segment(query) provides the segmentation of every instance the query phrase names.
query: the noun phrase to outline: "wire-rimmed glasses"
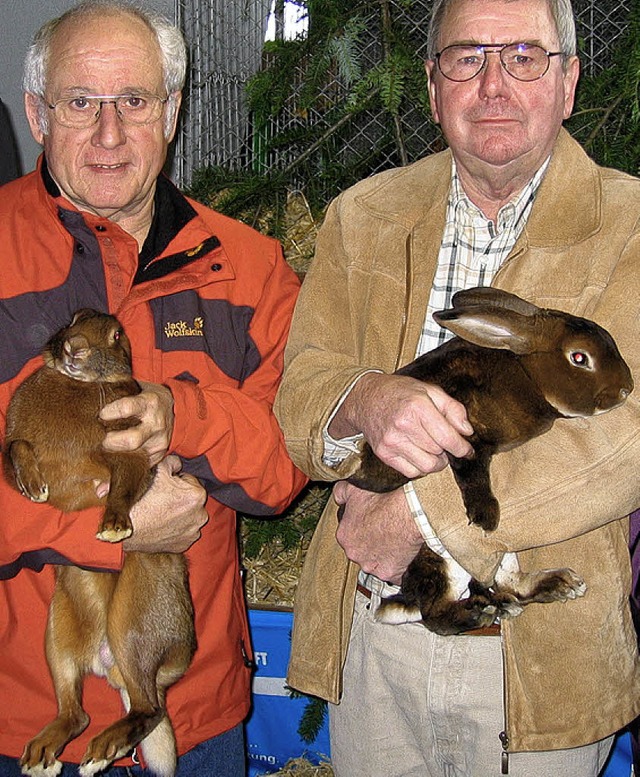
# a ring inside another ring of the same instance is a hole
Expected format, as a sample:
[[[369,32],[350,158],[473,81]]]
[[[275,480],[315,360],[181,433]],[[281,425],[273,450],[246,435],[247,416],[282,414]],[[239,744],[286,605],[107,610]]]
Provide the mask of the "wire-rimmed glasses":
[[[162,98],[154,94],[142,92],[128,94],[110,95],[78,95],[61,99],[47,105],[53,111],[56,121],[63,126],[71,128],[82,129],[90,127],[98,122],[104,104],[114,104],[118,118],[125,124],[134,125],[143,125],[152,123],[158,120],[162,114],[163,108],[169,98]]]
[[[551,57],[560,56],[564,52],[551,52],[536,44],[527,43],[500,44],[454,44],[446,47],[435,56],[438,67],[443,76],[451,81],[462,82],[471,80],[485,68],[488,54],[495,53],[499,55],[502,66],[509,75],[520,81],[534,81],[543,77],[549,69]]]

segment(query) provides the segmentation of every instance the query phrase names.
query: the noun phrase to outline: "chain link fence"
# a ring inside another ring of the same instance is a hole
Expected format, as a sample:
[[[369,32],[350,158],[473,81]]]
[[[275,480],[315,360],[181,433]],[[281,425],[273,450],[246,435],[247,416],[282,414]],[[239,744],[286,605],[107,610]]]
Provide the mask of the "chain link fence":
[[[273,136],[300,131],[301,127],[313,128],[315,138],[333,134],[335,109],[345,98],[345,84],[336,71],[329,70],[312,108],[301,111],[294,96],[270,125],[257,131],[247,106],[246,82],[265,65],[264,43],[271,6],[270,0],[176,0],[176,16],[190,47],[190,65],[182,120],[176,144],[174,166],[178,183],[186,187],[190,184],[195,170],[209,166],[245,171],[264,172],[292,165],[304,149],[291,146],[281,151],[270,147],[269,141]],[[408,99],[394,118],[374,105],[350,120],[349,135],[336,134],[334,145],[325,144],[325,156],[331,156],[335,165],[358,159],[361,176],[414,160],[438,148],[441,143],[439,133],[421,110]],[[381,33],[385,15],[392,17],[393,23],[412,44],[418,56],[424,56],[431,0],[372,0],[358,5],[365,22],[360,37],[360,56],[364,67],[373,67],[385,57],[384,37]],[[634,0],[574,0],[580,51],[583,72],[593,75],[609,65],[612,52],[627,26]],[[337,191],[327,191],[327,199],[335,195]],[[285,0],[278,0],[281,14]],[[305,4],[297,0],[297,8]]]

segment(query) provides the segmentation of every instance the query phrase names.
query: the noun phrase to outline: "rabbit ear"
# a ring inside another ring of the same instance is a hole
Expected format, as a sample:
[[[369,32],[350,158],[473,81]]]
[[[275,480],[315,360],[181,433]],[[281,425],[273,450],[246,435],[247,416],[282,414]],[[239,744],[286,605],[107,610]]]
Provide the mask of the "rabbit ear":
[[[535,317],[485,305],[463,309],[446,310],[434,313],[433,317],[439,324],[465,340],[480,346],[489,348],[509,350],[519,355],[530,353],[535,348],[536,336]]]
[[[540,308],[516,295],[497,288],[487,287],[475,287],[457,292],[452,299],[452,304],[455,309],[467,308],[476,305],[489,306],[511,310],[522,315],[531,316],[540,312]]]

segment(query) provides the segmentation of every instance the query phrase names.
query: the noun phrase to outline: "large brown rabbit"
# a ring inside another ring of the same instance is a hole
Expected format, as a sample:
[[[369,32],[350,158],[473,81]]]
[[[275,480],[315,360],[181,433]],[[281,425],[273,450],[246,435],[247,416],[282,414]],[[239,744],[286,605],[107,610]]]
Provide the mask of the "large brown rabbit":
[[[632,375],[609,332],[591,321],[553,309],[543,309],[499,289],[484,287],[459,292],[453,296],[453,309],[434,313],[435,320],[457,336],[396,372],[438,386],[465,405],[474,433],[468,438],[474,451],[470,458],[448,457],[470,521],[487,531],[495,530],[499,521],[499,506],[491,490],[489,466],[493,454],[513,448],[549,430],[557,418],[586,417],[605,412],[622,404],[633,389]],[[396,623],[421,620],[429,629],[442,634],[453,634],[488,625],[497,617],[511,617],[520,613],[523,605],[533,602],[561,601],[585,594],[586,584],[570,569],[544,570],[525,575],[519,571],[515,557],[509,554],[490,591],[471,580],[471,596],[458,601],[453,595],[448,562],[424,545],[403,575],[401,594],[382,601],[376,615],[378,621]],[[348,481],[361,488],[382,493],[402,486],[409,479],[377,459],[369,445],[365,444],[360,468]]]
[[[60,774],[61,764],[57,758],[67,743],[84,731],[90,720],[82,707],[82,680],[89,673],[99,674],[120,690],[129,713],[91,740],[79,771],[83,776],[96,774],[140,744],[150,770],[161,777],[172,777],[176,767],[175,737],[165,709],[165,691],[187,670],[195,649],[193,610],[188,587],[186,561],[181,554],[127,552],[121,572],[91,572],[72,566],[56,566],[56,583],[47,625],[46,652],[59,706],[58,716],[27,744],[21,760],[23,773],[43,777]],[[153,475],[144,452],[108,452],[101,447],[106,431],[123,427],[123,422],[105,423],[98,419],[99,410],[112,400],[141,391],[131,374],[131,347],[116,318],[87,309],[77,312],[71,324],[53,337],[44,352],[45,364],[22,383],[13,396],[8,409],[4,454],[5,474],[20,492],[35,502],[47,502],[66,512],[107,503],[97,536],[104,541],[119,542],[131,534],[130,508],[149,488]],[[96,497],[94,480],[111,482],[107,500]]]

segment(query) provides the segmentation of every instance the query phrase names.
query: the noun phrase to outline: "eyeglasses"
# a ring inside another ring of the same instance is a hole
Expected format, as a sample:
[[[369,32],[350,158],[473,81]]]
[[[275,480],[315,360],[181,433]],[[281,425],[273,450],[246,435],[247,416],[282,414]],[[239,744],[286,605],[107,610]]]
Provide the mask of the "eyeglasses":
[[[118,118],[126,125],[143,125],[152,123],[158,120],[162,114],[163,108],[168,99],[149,93],[141,93],[114,95],[80,95],[70,98],[64,98],[52,104],[47,103],[48,107],[53,111],[56,121],[63,126],[71,128],[82,129],[90,127],[98,122],[104,104],[114,104]]]
[[[438,67],[443,76],[451,81],[462,82],[471,80],[485,68],[488,54],[498,53],[502,66],[509,75],[520,81],[534,81],[543,77],[549,69],[551,57],[563,55],[563,52],[550,52],[535,44],[525,43],[514,43],[505,45],[485,44],[457,44],[446,47],[435,56]]]

